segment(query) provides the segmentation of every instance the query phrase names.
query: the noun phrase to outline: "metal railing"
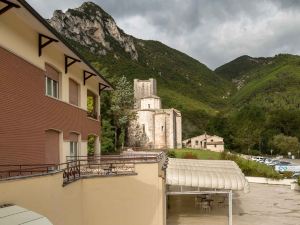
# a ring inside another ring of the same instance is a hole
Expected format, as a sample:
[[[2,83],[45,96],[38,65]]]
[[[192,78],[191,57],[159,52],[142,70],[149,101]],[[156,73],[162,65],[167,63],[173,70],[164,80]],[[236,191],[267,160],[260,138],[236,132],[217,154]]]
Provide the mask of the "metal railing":
[[[84,160],[88,162],[89,163],[103,163],[116,162],[121,163],[130,162],[134,163],[153,162],[158,162],[162,159],[164,154],[163,152],[157,153],[145,153],[129,152],[124,154],[118,155],[111,155],[91,156],[67,156],[66,158],[67,162],[72,162],[80,160],[80,161]]]
[[[60,164],[45,164],[11,165],[0,165],[0,179],[14,179],[18,178],[49,174],[59,172],[63,172],[63,185],[71,183],[79,179],[94,176],[105,176],[128,175],[135,175],[135,164],[149,162],[153,163],[158,162],[165,160],[165,153],[159,153],[161,154],[156,153],[150,154],[151,153],[144,154],[138,153],[136,154],[115,155],[103,156],[76,156],[78,157],[67,156],[67,162]]]

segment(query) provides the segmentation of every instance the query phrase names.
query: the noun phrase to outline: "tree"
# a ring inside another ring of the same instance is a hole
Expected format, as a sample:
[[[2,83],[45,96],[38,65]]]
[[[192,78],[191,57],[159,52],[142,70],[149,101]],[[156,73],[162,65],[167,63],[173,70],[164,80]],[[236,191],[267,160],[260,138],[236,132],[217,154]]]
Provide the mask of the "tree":
[[[122,145],[124,145],[125,140],[127,136],[127,129],[131,120],[135,118],[136,114],[133,110],[134,102],[134,95],[133,88],[130,82],[128,82],[125,76],[122,76],[117,82],[115,88],[116,89],[112,92],[111,99],[111,108],[113,119],[113,123],[115,130],[115,150]],[[124,135],[121,134],[123,133]]]
[[[246,153],[256,147],[261,151],[262,134],[264,130],[265,117],[265,113],[263,109],[257,106],[250,105],[243,108],[235,114],[232,120],[234,133],[234,144],[240,148],[244,149]]]
[[[270,142],[270,146],[275,150],[275,152],[285,155],[287,155],[289,151],[290,152],[295,155],[298,151],[299,147],[299,141],[297,137],[286,136],[283,134],[278,134],[280,135],[275,135]]]
[[[111,122],[109,120],[103,119],[102,122],[102,130],[101,147],[101,151],[104,152],[112,152],[114,149],[114,137],[115,133],[112,126]]]

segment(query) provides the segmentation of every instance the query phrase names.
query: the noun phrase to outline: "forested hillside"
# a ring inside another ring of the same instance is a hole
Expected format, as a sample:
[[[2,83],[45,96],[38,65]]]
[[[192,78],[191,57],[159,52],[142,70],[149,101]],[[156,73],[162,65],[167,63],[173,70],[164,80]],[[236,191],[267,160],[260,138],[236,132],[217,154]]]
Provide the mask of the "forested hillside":
[[[205,65],[183,53],[169,47],[157,41],[145,40],[138,39],[128,35],[116,25],[114,19],[98,6],[90,1],[82,4],[79,8],[69,9],[64,13],[61,11],[55,11],[53,16],[48,22],[57,30],[84,56],[102,73],[112,82],[123,75],[132,83],[134,78],[141,79],[156,78],[158,85],[158,94],[162,99],[162,104],[164,108],[172,107],[176,108],[182,112],[183,119],[183,136],[184,138],[204,132],[209,119],[213,116],[226,105],[227,98],[231,87],[231,83],[217,75]]]
[[[275,153],[297,152],[299,148],[298,138],[300,138],[300,56],[281,54],[274,57],[262,58],[255,58],[248,56],[242,56],[212,71],[207,66],[185,54],[169,47],[158,41],[138,39],[127,34],[119,28],[111,16],[94,3],[88,2],[83,4],[78,8],[70,9],[65,12],[55,11],[49,23],[63,36],[85,57],[91,62],[93,66],[112,82],[115,83],[120,77],[125,76],[131,83],[135,78],[140,79],[156,78],[158,85],[158,95],[162,97],[163,108],[176,108],[182,112],[183,122],[183,138],[191,137],[200,134],[205,131],[225,137],[226,148],[240,152],[256,152],[269,153],[272,148]],[[102,100],[103,138],[110,144],[113,134],[111,130],[114,125],[111,114],[110,94],[106,93]]]
[[[233,93],[228,102],[228,106],[224,110],[226,116],[220,120],[227,124],[222,128],[213,128],[223,135],[227,137],[228,148],[240,150],[248,151],[248,148],[270,153],[271,148],[279,151],[278,146],[274,145],[274,138],[276,139],[278,135],[284,135],[284,142],[288,143],[290,137],[300,138],[300,92],[299,88],[300,84],[300,56],[285,54],[281,54],[274,57],[264,58],[252,58],[248,56],[243,56],[216,69],[216,73],[227,79],[231,79],[236,86],[236,90]],[[287,150],[298,152],[299,146],[290,145],[284,148]],[[214,126],[219,126],[217,121]],[[228,74],[232,74],[230,78]]]

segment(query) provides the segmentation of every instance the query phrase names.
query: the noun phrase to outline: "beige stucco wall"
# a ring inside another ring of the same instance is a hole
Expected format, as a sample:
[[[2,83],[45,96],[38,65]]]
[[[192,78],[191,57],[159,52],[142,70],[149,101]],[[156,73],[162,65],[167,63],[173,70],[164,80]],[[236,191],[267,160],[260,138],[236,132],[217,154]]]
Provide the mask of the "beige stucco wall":
[[[52,175],[16,180],[0,182],[0,204],[8,203],[12,203],[37,212],[49,218],[52,223],[56,225],[164,225],[164,179],[158,176],[159,171],[157,162],[150,164],[136,164],[136,171],[139,175],[131,176],[107,177],[98,177],[87,179],[83,179],[62,187],[62,173]]]

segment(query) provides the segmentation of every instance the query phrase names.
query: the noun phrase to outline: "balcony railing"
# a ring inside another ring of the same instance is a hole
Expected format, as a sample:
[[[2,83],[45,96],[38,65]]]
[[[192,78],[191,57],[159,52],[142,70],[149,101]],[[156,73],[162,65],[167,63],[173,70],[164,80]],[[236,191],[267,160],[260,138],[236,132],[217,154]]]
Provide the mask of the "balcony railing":
[[[162,154],[147,154],[125,155],[103,156],[86,157],[84,156],[75,157],[67,156],[67,163],[57,164],[45,164],[11,165],[0,165],[0,180],[7,179],[15,179],[23,177],[38,176],[54,173],[63,172],[63,185],[66,185],[82,178],[85,178],[97,176],[113,176],[132,175],[136,175],[135,168],[135,163],[156,162],[164,161],[165,154],[161,153]]]
[[[91,118],[98,119],[98,117],[97,113],[93,111],[91,112],[88,111],[87,114],[87,116]]]

